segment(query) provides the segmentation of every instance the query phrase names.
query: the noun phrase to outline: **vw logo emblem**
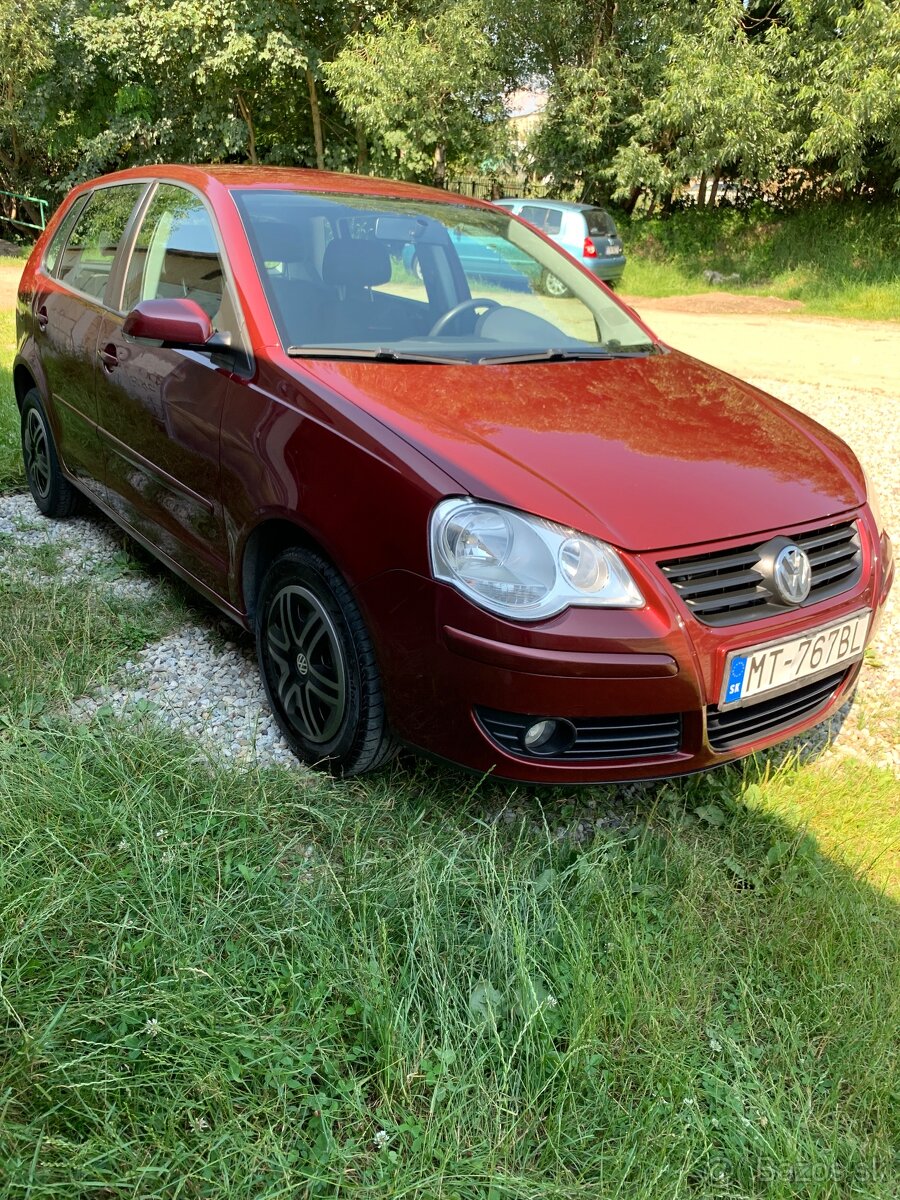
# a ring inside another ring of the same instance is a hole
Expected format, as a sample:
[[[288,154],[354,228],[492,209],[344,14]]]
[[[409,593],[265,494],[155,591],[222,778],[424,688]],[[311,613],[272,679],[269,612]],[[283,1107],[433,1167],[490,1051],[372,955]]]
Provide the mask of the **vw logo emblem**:
[[[296,656],[295,662],[297,671],[300,676],[306,676],[309,669],[309,665],[307,657],[304,653],[300,652]]]
[[[811,588],[812,578],[810,561],[804,550],[793,544],[782,547],[775,560],[773,570],[773,582],[778,595],[786,604],[801,604],[808,596]]]

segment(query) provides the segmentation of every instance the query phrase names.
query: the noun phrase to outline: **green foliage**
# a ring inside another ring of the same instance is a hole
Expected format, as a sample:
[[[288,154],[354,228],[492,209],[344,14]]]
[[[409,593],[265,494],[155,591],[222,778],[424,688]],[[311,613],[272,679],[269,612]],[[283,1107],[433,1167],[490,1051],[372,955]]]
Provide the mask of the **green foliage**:
[[[856,193],[885,199],[900,182],[900,8],[889,0],[716,0],[704,6],[685,0],[654,6],[635,0],[396,0],[389,6],[328,0],[279,0],[261,7],[246,0],[224,0],[211,8],[197,0],[0,0],[0,185],[17,192],[62,193],[75,180],[143,161],[255,161],[377,171],[441,182],[449,170],[511,161],[501,118],[503,92],[520,86],[547,87],[550,105],[519,166],[577,188],[585,198],[601,200],[614,193],[631,210],[643,196],[667,208],[681,185],[697,176],[738,181],[749,195],[775,190],[781,201]]]
[[[352,36],[333,62],[324,66],[324,76],[343,107],[374,140],[372,163],[383,174],[443,182],[448,158],[459,165],[478,164],[493,150],[503,148],[496,135],[501,114],[500,79],[493,66],[491,43],[481,23],[477,0],[463,0],[427,18],[401,21],[395,11],[376,16],[370,31]]]

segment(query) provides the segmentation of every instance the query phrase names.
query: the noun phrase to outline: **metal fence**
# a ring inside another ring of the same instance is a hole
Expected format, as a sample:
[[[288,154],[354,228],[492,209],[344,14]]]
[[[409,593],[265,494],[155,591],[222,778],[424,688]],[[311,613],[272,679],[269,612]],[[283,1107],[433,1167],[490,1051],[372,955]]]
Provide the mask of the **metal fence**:
[[[0,190],[0,197],[6,198],[14,202],[10,207],[12,215],[0,212],[0,220],[6,221],[16,226],[42,231],[46,228],[48,201],[42,198]],[[37,206],[39,223],[28,221],[18,216],[19,210],[19,202],[23,202]]]
[[[573,198],[573,193],[578,190],[573,185],[556,181],[544,182],[525,175],[462,175],[447,179],[446,185],[449,190],[465,196],[488,200],[498,199],[507,196],[564,199]]]

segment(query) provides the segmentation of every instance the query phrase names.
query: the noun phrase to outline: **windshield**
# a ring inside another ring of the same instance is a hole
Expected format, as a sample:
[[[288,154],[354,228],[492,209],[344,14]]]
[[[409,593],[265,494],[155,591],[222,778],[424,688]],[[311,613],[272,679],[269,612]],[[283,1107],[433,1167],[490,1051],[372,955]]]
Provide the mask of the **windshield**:
[[[285,350],[295,355],[476,362],[589,357],[653,352],[646,333],[590,278],[510,214],[460,204],[352,195],[318,194],[287,190],[238,189],[234,193]]]

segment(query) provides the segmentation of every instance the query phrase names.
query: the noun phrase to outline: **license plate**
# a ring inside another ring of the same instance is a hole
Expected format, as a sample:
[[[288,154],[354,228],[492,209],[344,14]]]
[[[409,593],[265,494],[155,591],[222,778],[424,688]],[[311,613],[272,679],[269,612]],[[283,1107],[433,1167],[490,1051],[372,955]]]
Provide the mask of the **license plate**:
[[[621,246],[613,244],[608,244],[605,249],[605,254],[608,256],[616,256],[621,254]]]
[[[788,639],[730,652],[726,660],[720,708],[732,708],[754,702],[759,699],[789,691],[802,682],[825,676],[839,666],[850,664],[862,657],[871,611],[863,610],[843,619]]]

